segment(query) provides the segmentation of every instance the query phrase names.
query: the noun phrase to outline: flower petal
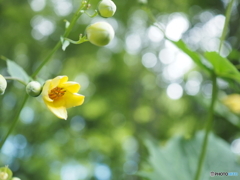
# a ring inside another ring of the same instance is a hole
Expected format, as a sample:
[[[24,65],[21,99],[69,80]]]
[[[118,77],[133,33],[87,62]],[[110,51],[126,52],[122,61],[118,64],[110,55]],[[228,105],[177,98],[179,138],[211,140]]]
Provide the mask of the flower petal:
[[[50,102],[54,101],[53,100],[49,98],[48,93],[49,95],[49,88],[51,84],[51,80],[47,80],[44,85],[43,87],[42,94],[42,95],[44,99],[45,100]]]
[[[50,89],[52,89],[60,85],[65,82],[67,82],[68,78],[67,76],[57,76],[57,77],[51,80],[51,85]]]
[[[69,81],[70,82],[66,82],[61,85],[62,87],[71,93],[77,93],[80,89],[80,84],[79,84],[75,82]]]
[[[46,104],[50,111],[54,114],[59,118],[61,119],[65,119],[66,121],[67,117],[67,112],[65,107],[63,106],[58,106],[60,105],[55,103],[57,102],[48,103],[50,102],[45,101]],[[58,101],[57,103],[59,103]]]
[[[85,96],[75,93],[66,92],[64,96],[65,102],[65,107],[68,108],[69,108],[81,105],[82,104],[83,104]]]

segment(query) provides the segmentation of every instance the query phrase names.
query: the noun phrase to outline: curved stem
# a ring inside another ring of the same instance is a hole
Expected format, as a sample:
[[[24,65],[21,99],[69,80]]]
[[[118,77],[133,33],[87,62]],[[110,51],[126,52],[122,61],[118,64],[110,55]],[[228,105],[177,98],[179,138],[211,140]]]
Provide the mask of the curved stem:
[[[8,137],[9,136],[16,125],[19,118],[19,116],[21,112],[22,109],[27,101],[27,100],[29,96],[26,94],[23,101],[21,105],[17,111],[13,119],[13,122],[5,137],[4,137],[2,141],[1,139],[0,145],[0,149],[1,149]]]
[[[217,89],[217,84],[216,80],[217,78],[215,74],[212,74],[212,84],[213,86],[212,91],[212,95],[211,104],[209,109],[209,113],[206,126],[205,129],[205,134],[201,151],[200,158],[199,156],[198,168],[194,179],[197,180],[199,180],[202,170],[203,165],[207,150],[208,140],[209,135],[212,125],[214,113],[214,108],[217,97],[218,87]]]
[[[27,84],[23,81],[20,79],[14,77],[6,76],[5,76],[3,77],[7,80],[15,80],[26,86]]]
[[[65,31],[63,37],[66,38],[70,33],[73,27],[80,16],[84,13],[84,9],[87,9],[88,3],[88,2],[86,3],[82,3],[81,5],[74,15],[71,21],[69,26],[68,27]],[[53,49],[49,54],[42,62],[38,68],[36,70],[31,76],[33,78],[37,75],[44,66],[45,64],[49,62],[52,56],[61,46],[61,41],[60,39]]]

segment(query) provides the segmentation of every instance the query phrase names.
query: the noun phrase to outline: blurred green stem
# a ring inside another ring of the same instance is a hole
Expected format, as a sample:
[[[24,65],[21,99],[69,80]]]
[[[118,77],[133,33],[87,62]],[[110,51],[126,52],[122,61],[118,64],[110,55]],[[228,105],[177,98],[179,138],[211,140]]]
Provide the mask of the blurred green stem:
[[[13,122],[5,137],[1,140],[0,145],[0,149],[2,149],[2,147],[10,134],[11,134],[12,131],[16,125],[19,118],[20,113],[24,106],[27,101],[28,97],[28,95],[26,94],[23,101],[21,105],[17,111],[13,119]]]
[[[209,135],[212,125],[213,121],[214,109],[215,102],[217,98],[218,87],[216,81],[217,77],[214,72],[212,75],[212,84],[213,86],[212,91],[212,95],[211,104],[209,109],[209,113],[207,123],[205,129],[205,134],[201,151],[198,164],[197,171],[195,175],[195,180],[199,180],[201,175],[203,165],[207,150],[208,140]],[[231,13],[232,8],[234,0],[231,0],[229,4],[228,5],[226,12],[226,18],[224,24],[224,26],[220,40],[219,49],[219,54],[220,52],[225,39],[228,25],[230,19]]]
[[[7,80],[15,80],[26,86],[28,84],[26,83],[20,79],[13,77],[7,76],[5,76],[3,77]]]
[[[214,112],[214,108],[217,97],[218,91],[216,79],[218,78],[216,76],[213,72],[212,77],[212,94],[211,105],[210,105],[208,117],[207,122],[205,129],[205,134],[202,147],[201,152],[199,159],[197,171],[195,175],[195,180],[199,180],[200,178],[201,173],[203,165],[207,150],[207,146],[209,134],[212,126]]]
[[[231,14],[231,11],[233,6],[234,0],[231,0],[229,4],[228,5],[225,17],[225,19],[223,31],[220,39],[219,52],[220,54],[221,50],[221,49],[225,39],[228,26]]]
[[[87,3],[82,3],[84,2],[82,1],[81,5],[77,11],[74,15],[70,23],[70,24],[65,31],[63,35],[64,38],[66,38],[70,33],[72,29],[76,23],[76,22],[81,15],[85,12],[84,9],[85,11],[88,7],[88,2],[90,1],[85,2]],[[30,76],[33,78],[37,75],[47,62],[48,63],[51,59],[51,58],[56,51],[61,47],[61,41],[60,38],[58,42],[49,54],[43,61],[33,74]]]

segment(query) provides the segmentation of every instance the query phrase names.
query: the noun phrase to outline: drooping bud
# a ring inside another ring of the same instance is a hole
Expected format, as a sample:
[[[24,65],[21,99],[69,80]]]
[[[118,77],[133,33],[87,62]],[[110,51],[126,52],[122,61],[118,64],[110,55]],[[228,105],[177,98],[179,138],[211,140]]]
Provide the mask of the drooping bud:
[[[5,78],[1,75],[0,76],[0,95],[3,95],[7,86],[7,82]]]
[[[0,180],[10,180],[12,177],[12,171],[7,167],[3,167],[1,168],[0,169]]]
[[[29,94],[31,96],[36,97],[40,95],[42,90],[42,87],[40,83],[36,81],[32,81],[29,83],[28,84],[26,87],[26,91],[28,95]]]
[[[87,27],[86,30],[86,34],[89,41],[93,44],[99,46],[104,46],[108,44],[114,37],[114,31],[112,27],[109,23],[105,22],[98,22],[93,24],[92,24]]]
[[[104,0],[100,1],[98,5],[98,9],[97,9],[100,16],[104,17],[106,18],[111,17],[115,14],[116,10],[116,6],[114,2],[111,0]]]

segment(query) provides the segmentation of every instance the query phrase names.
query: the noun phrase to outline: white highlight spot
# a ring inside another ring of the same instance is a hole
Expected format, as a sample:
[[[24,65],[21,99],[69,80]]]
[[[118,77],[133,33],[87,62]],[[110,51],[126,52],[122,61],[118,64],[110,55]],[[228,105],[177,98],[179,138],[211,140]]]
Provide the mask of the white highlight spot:
[[[169,22],[166,27],[166,36],[171,39],[176,41],[180,39],[181,39],[182,35],[189,27],[189,20],[188,22],[187,18],[180,14],[176,14]]]
[[[160,42],[163,38],[163,34],[162,33],[157,27],[151,26],[148,30],[148,35],[149,39],[153,42]]]
[[[233,153],[240,155],[240,139],[236,139],[232,142],[231,147],[231,149]]]
[[[135,34],[131,34],[127,36],[126,41],[126,49],[130,54],[134,54],[138,53],[141,47],[142,42],[141,41],[141,37],[139,35]]]
[[[54,10],[56,14],[62,16],[66,16],[71,13],[73,9],[73,5],[72,5],[71,1],[67,0],[52,0],[52,1],[54,5],[53,8],[54,6]]]
[[[44,10],[44,8],[46,4],[45,0],[32,0],[30,3],[30,5],[33,11],[41,11],[43,8]]]
[[[146,68],[150,68],[154,67],[157,63],[157,58],[155,54],[149,52],[149,53],[144,54],[142,58],[142,63]]]
[[[94,173],[97,179],[100,180],[109,180],[111,176],[111,172],[108,166],[104,165],[99,165],[95,168],[95,172]]]
[[[176,83],[174,83],[170,84],[167,88],[167,94],[169,97],[170,98],[176,100],[181,98],[183,94],[183,89],[180,85]]]

